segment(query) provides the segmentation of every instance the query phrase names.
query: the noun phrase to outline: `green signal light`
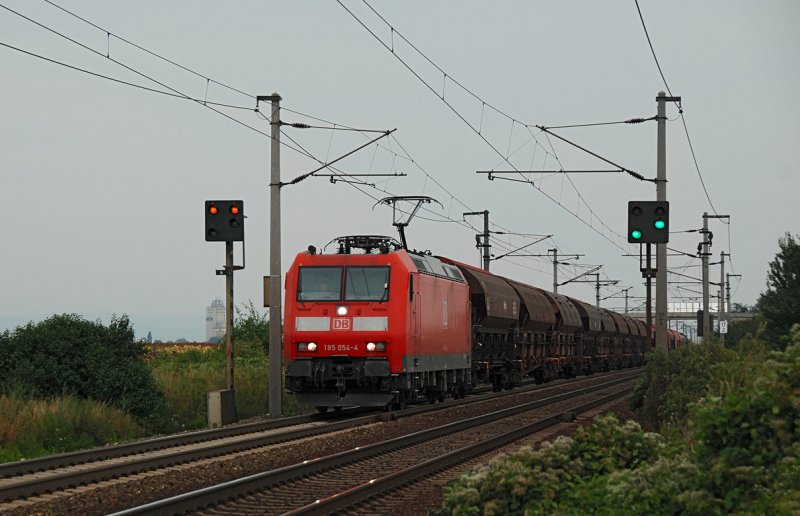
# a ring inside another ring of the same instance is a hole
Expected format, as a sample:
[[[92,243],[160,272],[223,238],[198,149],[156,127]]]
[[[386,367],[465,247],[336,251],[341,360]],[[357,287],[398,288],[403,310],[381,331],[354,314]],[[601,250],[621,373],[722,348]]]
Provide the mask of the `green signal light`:
[[[632,231],[631,236],[634,238],[632,239],[638,240],[642,238],[642,233],[641,231],[637,229]]]
[[[654,227],[659,230],[664,229],[666,224],[665,223],[663,220],[656,220],[654,223]]]

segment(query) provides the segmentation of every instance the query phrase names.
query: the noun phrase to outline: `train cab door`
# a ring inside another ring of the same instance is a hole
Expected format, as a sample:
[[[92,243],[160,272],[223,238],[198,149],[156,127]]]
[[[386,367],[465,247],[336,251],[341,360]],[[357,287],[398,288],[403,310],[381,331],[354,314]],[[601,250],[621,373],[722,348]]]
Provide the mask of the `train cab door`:
[[[419,291],[419,274],[410,273],[409,280],[409,299],[411,306],[411,335],[410,350],[415,359],[414,363],[416,364],[421,350],[421,329],[422,325],[421,298]]]

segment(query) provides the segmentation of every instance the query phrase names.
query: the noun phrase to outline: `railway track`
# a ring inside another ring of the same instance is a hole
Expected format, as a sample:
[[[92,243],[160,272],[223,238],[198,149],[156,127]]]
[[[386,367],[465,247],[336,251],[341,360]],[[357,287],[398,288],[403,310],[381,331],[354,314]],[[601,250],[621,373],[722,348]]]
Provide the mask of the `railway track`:
[[[422,416],[472,403],[489,401],[501,405],[506,397],[565,389],[574,384],[584,385],[608,379],[630,378],[631,371],[611,373],[569,382],[564,381],[537,387],[484,395],[437,405],[416,406],[397,413],[387,414],[372,412],[343,411],[339,413],[296,417],[191,433],[16,463],[0,465],[0,503],[0,511],[23,511],[43,503],[45,507],[59,503],[58,498],[76,494],[74,488],[78,486],[93,486],[100,482],[119,482],[112,479],[134,475],[156,474],[199,462],[223,461],[230,457],[248,456],[281,446],[304,446],[291,443],[305,443],[312,439],[358,427],[368,427],[382,421]],[[271,468],[276,464],[267,462],[260,467]],[[112,503],[109,508],[118,508]]]
[[[634,387],[625,387],[609,394],[601,396],[591,401],[573,406],[562,412],[556,411],[539,419],[531,418],[513,430],[496,434],[426,460],[421,461],[378,478],[370,479],[345,490],[288,512],[293,515],[327,514],[345,512],[352,515],[397,514],[428,514],[428,509],[436,508],[440,504],[439,488],[466,472],[502,453],[513,453],[524,445],[533,445],[556,436],[557,429],[564,429],[574,425],[572,421],[582,414],[596,413],[597,408],[613,402],[630,393]]]
[[[238,452],[254,448],[344,429],[374,421],[375,415],[347,418],[348,414],[359,413],[342,411],[335,416],[307,415],[163,437],[133,443],[100,448],[0,465],[0,502],[45,493],[196,460]]]
[[[50,492],[200,459],[217,456],[354,427],[373,422],[379,417],[377,410],[354,408],[326,414],[311,414],[167,436],[134,442],[15,462],[0,464],[0,502],[7,502],[18,498]],[[404,416],[435,410],[431,407],[413,407],[402,412]],[[490,389],[476,389],[478,395]]]
[[[633,379],[620,378],[606,382],[484,414],[323,457],[214,486],[116,513],[120,515],[181,513],[187,511],[209,514],[328,514],[347,509],[403,485],[485,454],[559,423],[564,420],[629,394],[633,388]]]

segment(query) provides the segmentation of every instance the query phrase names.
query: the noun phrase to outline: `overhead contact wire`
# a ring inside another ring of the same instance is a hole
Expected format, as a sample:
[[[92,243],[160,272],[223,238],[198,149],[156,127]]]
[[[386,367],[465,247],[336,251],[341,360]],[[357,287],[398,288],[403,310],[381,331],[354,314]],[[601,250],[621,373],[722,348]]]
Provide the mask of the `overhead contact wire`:
[[[178,63],[131,41],[116,34],[82,17],[50,0],[43,0],[47,3],[83,22],[107,34],[108,38],[113,37],[134,47],[155,57],[186,71],[223,87],[251,98],[255,98],[255,96],[236,88],[210,78],[207,76]]]
[[[357,16],[343,4],[341,0],[336,1],[348,14],[383,46],[434,94],[441,99],[452,112],[467,125],[499,156],[515,170],[520,171],[515,165],[506,159],[502,152],[493,144],[446,100],[441,97],[434,87],[426,81],[403,59]],[[590,223],[586,221],[563,205],[526,178],[520,173],[525,182],[530,184],[551,200],[580,220],[591,229],[620,249],[626,251],[612,240],[607,237],[603,232],[599,231]],[[446,74],[442,69],[398,32],[364,0],[362,1],[388,26],[396,33],[433,66],[442,73]],[[475,98],[483,102],[478,96],[447,74],[447,77]],[[528,125],[518,121],[490,104],[486,103],[491,109],[511,120],[527,126]],[[598,216],[598,221],[607,227]]]

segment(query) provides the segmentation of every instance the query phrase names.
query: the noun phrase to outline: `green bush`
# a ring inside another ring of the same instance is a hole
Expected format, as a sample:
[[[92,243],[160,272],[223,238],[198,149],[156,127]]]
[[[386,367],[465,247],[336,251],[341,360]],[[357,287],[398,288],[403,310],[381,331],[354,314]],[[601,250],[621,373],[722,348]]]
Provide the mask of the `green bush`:
[[[6,331],[0,338],[0,389],[6,393],[18,390],[37,398],[47,398],[71,395],[84,399],[92,399],[110,404],[130,413],[143,421],[160,417],[164,407],[163,400],[143,361],[144,345],[135,339],[133,330],[126,316],[114,317],[107,328],[99,322],[89,322],[76,315],[57,315],[38,323],[29,323],[10,332]]]
[[[646,370],[652,383],[640,389],[639,402],[666,430],[681,429],[677,432],[667,432],[671,439],[644,432],[632,421],[621,425],[612,418],[602,418],[587,430],[579,430],[573,439],[560,438],[536,451],[526,450],[494,462],[460,478],[445,490],[445,503],[439,514],[730,514],[800,514],[800,326],[794,326],[791,345],[783,352],[767,352],[771,345],[752,339],[743,339],[737,351],[723,350],[717,345],[679,351],[668,356],[656,355]]]
[[[697,463],[704,465],[704,486],[722,508],[726,510],[744,507],[762,508],[773,507],[772,493],[779,492],[774,486],[793,486],[795,494],[800,494],[800,392],[800,338],[795,330],[795,344],[788,346],[785,352],[774,352],[749,383],[732,383],[726,392],[708,396],[693,406],[696,443],[694,447],[694,456]],[[794,511],[800,511],[800,495],[791,504]]]
[[[560,437],[553,442],[545,442],[539,450],[524,448],[517,453],[499,458],[473,472],[463,476],[445,490],[444,508],[437,514],[480,514],[489,515],[512,514],[548,514],[561,511],[568,507],[577,514],[582,508],[595,507],[605,491],[609,474],[630,469],[634,470],[655,461],[665,455],[667,448],[664,440],[659,435],[645,432],[637,423],[629,421],[621,426],[613,415],[599,419],[595,425],[587,428],[579,428],[574,437]]]
[[[670,352],[657,351],[648,354],[647,363],[644,374],[634,392],[632,405],[647,428],[655,430],[663,429],[665,425],[675,425],[684,422],[689,413],[689,405],[703,396],[712,376],[714,366],[731,357],[733,352],[723,348],[715,341],[698,345],[686,346]]]

